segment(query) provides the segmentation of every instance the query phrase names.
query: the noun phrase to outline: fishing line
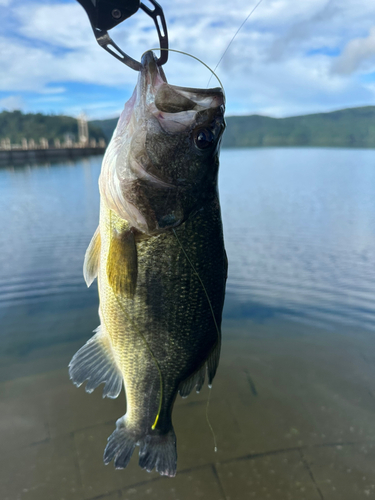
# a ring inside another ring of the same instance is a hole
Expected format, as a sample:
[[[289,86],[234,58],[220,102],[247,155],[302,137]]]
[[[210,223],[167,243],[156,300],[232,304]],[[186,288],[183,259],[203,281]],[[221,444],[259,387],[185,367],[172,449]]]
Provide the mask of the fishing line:
[[[210,299],[207,291],[203,282],[195,268],[184,248],[173,227],[172,230],[185,256],[193,271],[198,278],[201,284],[207,299],[212,315],[217,332],[218,336],[218,343],[220,340],[220,331],[217,324],[216,319]],[[206,419],[214,440],[214,451],[217,452],[217,443],[215,434],[212,426],[209,420],[208,412],[211,390],[209,392],[206,408]],[[212,388],[209,386],[210,390]]]
[[[263,0],[259,0],[258,2],[245,19],[239,27],[230,41],[227,47],[212,72],[216,77],[216,70],[223,59],[229,48],[239,32],[247,21]],[[209,80],[207,84],[207,88],[211,80],[212,76],[213,75],[211,75]]]
[[[224,94],[225,96],[225,93],[223,85],[220,79],[216,73],[215,74],[216,67],[214,71],[204,62],[202,60],[195,56],[186,52],[174,49],[157,47],[158,48],[152,48],[147,50],[163,50],[171,52],[173,52],[185,55],[192,58],[196,60],[206,67],[211,73],[210,81],[213,75],[217,79]],[[143,56],[147,51],[142,54],[142,58]]]
[[[218,342],[220,339],[220,331],[218,327],[213,309],[208,293],[203,282],[186,252],[180,241],[174,228],[172,228],[172,230],[184,254],[194,272],[198,278],[201,284],[207,299],[212,315],[217,332],[218,336]]]
[[[214,451],[215,453],[218,451],[217,444],[216,436],[212,426],[210,422],[208,413],[209,409],[209,405],[211,393],[211,387],[209,391],[208,398],[206,408],[206,420],[212,434],[214,442]]]
[[[158,371],[160,384],[160,393],[159,404],[157,414],[154,422],[150,429],[154,430],[155,429],[160,416],[162,406],[163,390],[163,379],[161,369],[159,364],[148,343],[142,332],[139,330],[119,300],[116,293],[113,291],[116,301],[126,318],[130,321],[137,332],[140,336],[149,352],[155,364]],[[111,231],[112,227],[111,220],[112,212],[110,209],[109,222],[110,222],[109,227],[109,235],[111,239]],[[103,317],[104,324],[105,323],[104,316]]]

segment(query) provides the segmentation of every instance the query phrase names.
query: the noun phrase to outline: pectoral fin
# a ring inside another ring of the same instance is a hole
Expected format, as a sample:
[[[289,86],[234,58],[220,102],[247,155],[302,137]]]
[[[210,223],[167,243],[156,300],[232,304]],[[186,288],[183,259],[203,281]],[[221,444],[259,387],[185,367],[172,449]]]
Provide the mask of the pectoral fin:
[[[88,287],[89,287],[97,276],[98,275],[98,271],[100,256],[101,240],[100,236],[99,227],[98,227],[95,232],[86,251],[85,255],[84,262],[83,270],[84,278]]]
[[[137,254],[135,241],[133,232],[130,229],[119,233],[115,231],[112,233],[108,257],[107,264],[107,275],[109,284],[116,294],[133,296],[135,292],[137,279]]]

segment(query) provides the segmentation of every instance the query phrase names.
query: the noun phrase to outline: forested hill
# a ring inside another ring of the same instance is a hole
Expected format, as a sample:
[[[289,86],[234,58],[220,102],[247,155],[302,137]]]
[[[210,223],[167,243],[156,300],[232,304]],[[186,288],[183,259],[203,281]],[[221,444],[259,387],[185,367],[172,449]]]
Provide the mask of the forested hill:
[[[45,138],[50,141],[57,139],[64,140],[67,135],[78,141],[78,129],[77,120],[72,117],[60,115],[47,115],[40,113],[35,114],[31,113],[25,114],[20,111],[2,111],[0,114],[0,139],[10,138],[11,143],[20,143],[23,138],[30,139],[37,141],[41,138]],[[101,129],[89,123],[89,132],[90,138],[100,139],[105,137]]]
[[[291,146],[332,147],[350,147],[375,148],[375,105],[366,107],[345,109],[327,113],[321,113],[277,119],[257,115],[247,116],[227,117],[227,128],[223,141],[223,147],[246,147]]]
[[[375,106],[345,109],[338,111],[283,118],[272,118],[258,115],[242,116],[231,116],[226,118],[227,127],[223,140],[223,147],[268,147],[291,146],[330,147],[348,147],[375,148]],[[43,137],[49,140],[57,139],[64,140],[67,134],[77,139],[78,132],[76,119],[69,116],[36,114],[24,114],[20,111],[7,112],[7,110],[0,113],[0,139],[10,138],[12,143],[20,143],[22,138],[38,140]],[[97,120],[89,122],[89,133],[91,138],[99,139],[104,136],[108,142],[111,137],[118,118],[105,120]]]
[[[227,127],[223,140],[223,147],[266,147],[289,146],[334,147],[352,147],[375,148],[375,105],[357,108],[351,108],[338,111],[283,118],[273,118],[259,115],[241,116],[230,116],[226,118]],[[118,119],[98,120],[90,123],[101,128],[106,137],[107,141],[110,139]]]

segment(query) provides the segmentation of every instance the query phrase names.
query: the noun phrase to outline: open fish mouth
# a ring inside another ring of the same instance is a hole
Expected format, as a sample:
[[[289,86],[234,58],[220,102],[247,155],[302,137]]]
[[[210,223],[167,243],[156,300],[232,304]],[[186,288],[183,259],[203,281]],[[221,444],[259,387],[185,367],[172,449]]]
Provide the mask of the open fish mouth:
[[[169,84],[162,68],[157,65],[156,58],[152,51],[147,51],[142,58],[142,66],[139,83],[145,106],[149,106],[149,110],[158,119],[164,130],[171,132],[182,132],[192,125],[197,112],[213,108],[219,108],[225,104],[224,95],[221,88],[203,89],[184,87]]]
[[[163,70],[162,67],[157,65],[157,61],[156,57],[152,51],[148,51],[143,54],[141,61],[140,79],[138,84],[141,88],[142,93],[148,90],[156,89],[164,83],[167,83],[167,79]]]

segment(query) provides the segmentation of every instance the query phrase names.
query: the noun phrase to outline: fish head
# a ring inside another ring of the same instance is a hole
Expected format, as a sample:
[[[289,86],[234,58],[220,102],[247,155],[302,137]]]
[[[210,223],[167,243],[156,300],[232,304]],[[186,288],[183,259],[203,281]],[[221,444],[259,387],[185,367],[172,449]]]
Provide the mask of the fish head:
[[[117,215],[129,221],[133,228],[147,234],[155,234],[180,225],[192,214],[201,208],[208,200],[216,195],[220,144],[225,125],[224,115],[225,105],[224,93],[221,88],[205,89],[198,89],[175,86],[168,83],[162,68],[158,66],[154,55],[150,50],[143,57],[137,85],[131,98],[126,105],[105,156],[99,183],[101,194],[109,208],[116,211]]]

